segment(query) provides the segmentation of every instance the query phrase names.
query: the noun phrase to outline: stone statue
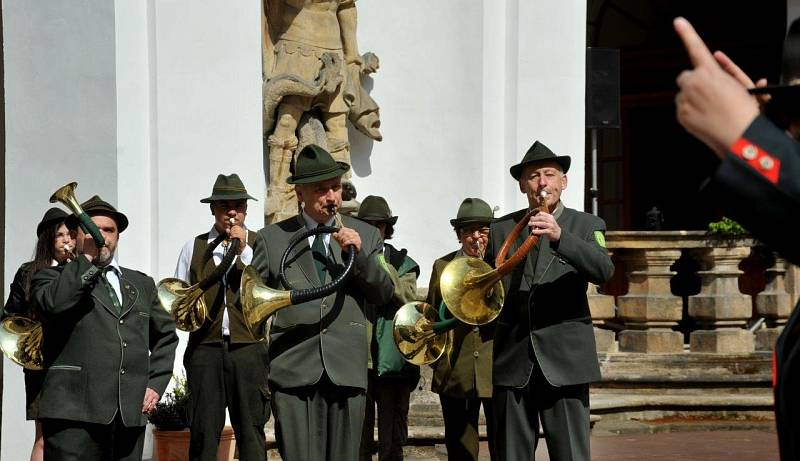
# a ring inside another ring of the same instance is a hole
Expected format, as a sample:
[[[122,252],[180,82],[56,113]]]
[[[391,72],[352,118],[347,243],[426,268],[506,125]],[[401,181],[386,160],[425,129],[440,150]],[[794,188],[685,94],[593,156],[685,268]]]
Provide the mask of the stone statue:
[[[380,132],[379,108],[362,86],[361,76],[375,72],[379,65],[378,57],[371,53],[359,55],[356,39],[357,14],[354,0],[263,0],[262,18],[263,34],[262,48],[264,73],[263,102],[265,153],[268,157],[268,186],[265,215],[268,222],[276,222],[296,214],[298,205],[293,187],[286,182],[294,154],[308,144],[317,144],[327,149],[337,161],[350,163],[350,147],[346,123],[348,119],[363,134],[377,141],[382,139]]]

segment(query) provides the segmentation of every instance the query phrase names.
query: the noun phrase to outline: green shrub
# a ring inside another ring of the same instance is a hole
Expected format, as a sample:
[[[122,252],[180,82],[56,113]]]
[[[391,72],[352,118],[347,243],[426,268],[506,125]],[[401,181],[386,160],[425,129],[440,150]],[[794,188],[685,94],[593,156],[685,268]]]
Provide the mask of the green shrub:
[[[173,375],[173,379],[176,384],[171,392],[167,392],[156,406],[154,410],[147,416],[149,422],[156,426],[157,430],[166,431],[179,431],[189,427],[187,408],[189,395],[187,383],[185,376],[180,377]]]
[[[708,230],[709,234],[725,238],[734,238],[749,235],[749,232],[738,223],[724,216],[722,220],[709,223]]]

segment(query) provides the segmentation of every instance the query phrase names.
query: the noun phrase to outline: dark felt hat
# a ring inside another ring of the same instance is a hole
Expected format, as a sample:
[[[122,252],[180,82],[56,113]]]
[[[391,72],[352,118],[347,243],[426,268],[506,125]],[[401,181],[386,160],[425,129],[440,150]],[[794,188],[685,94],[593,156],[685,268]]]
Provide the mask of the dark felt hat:
[[[349,170],[350,166],[345,163],[335,161],[328,151],[317,145],[312,144],[303,148],[292,163],[290,170],[292,175],[286,180],[290,184],[305,184],[323,181],[341,176]]]
[[[465,198],[462,202],[458,210],[457,217],[450,220],[450,224],[456,229],[469,224],[488,224],[493,220],[494,216],[492,208],[484,200],[477,198]]]
[[[558,156],[552,152],[549,148],[539,141],[535,141],[531,147],[520,162],[510,168],[510,173],[515,180],[519,180],[521,176],[524,166],[528,164],[540,161],[553,161],[559,164],[562,168],[563,173],[567,173],[571,163],[571,158],[568,156]]]
[[[119,233],[123,232],[128,226],[128,218],[122,213],[118,211],[110,204],[102,199],[97,194],[80,205],[83,209],[90,217],[99,215],[111,217],[116,222]],[[70,218],[74,220],[74,215]]]
[[[398,216],[393,216],[387,202],[383,197],[370,195],[365,198],[361,203],[356,216],[359,219],[366,221],[373,221],[386,222],[392,225],[396,223]]]
[[[61,209],[54,207],[47,210],[42,218],[40,222],[37,226],[37,237],[41,237],[42,233],[48,228],[66,220],[70,215]],[[74,228],[74,226],[68,225],[68,227]]]
[[[248,194],[244,185],[238,175],[234,173],[230,175],[219,174],[212,189],[212,195],[199,201],[202,203],[210,203],[214,201],[233,200],[246,200],[248,199],[257,200]]]

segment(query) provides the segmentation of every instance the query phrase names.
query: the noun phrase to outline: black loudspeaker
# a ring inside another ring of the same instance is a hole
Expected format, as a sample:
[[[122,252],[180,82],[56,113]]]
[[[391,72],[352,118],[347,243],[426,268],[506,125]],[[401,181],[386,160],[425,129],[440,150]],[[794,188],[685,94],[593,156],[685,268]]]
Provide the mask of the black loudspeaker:
[[[586,52],[586,85],[585,102],[586,128],[620,128],[620,55],[618,49],[604,48],[590,48]]]

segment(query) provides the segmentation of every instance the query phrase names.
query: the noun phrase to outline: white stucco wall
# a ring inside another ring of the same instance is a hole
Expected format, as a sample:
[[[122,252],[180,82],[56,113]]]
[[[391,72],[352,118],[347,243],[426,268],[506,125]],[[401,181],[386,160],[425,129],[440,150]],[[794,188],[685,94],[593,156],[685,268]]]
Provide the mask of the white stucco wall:
[[[71,0],[40,2],[3,0],[6,86],[7,177],[5,278],[10,281],[18,265],[30,257],[35,227],[52,190],[71,180],[79,181],[78,197],[83,200],[98,192],[130,217],[132,226],[121,237],[119,262],[161,278],[171,275],[182,243],[211,227],[210,210],[198,200],[208,195],[217,173],[237,172],[259,202],[251,203],[248,221],[255,230],[261,227],[264,189],[261,135],[260,1],[217,2],[209,0],[84,0],[78,9]],[[476,0],[403,1],[359,0],[359,51],[374,51],[382,61],[371,93],[381,108],[383,142],[373,142],[351,129],[354,180],[361,199],[370,194],[384,195],[399,217],[395,244],[407,248],[424,270],[419,284],[426,285],[433,260],[457,247],[449,222],[463,197],[480,196],[506,213],[526,205],[508,170],[537,138],[558,153],[573,155],[570,185],[563,200],[580,209],[583,201],[585,3],[576,1]],[[23,424],[22,376],[18,367],[4,360],[2,459],[23,459],[32,442],[33,424]],[[175,369],[180,372],[184,334]]]

